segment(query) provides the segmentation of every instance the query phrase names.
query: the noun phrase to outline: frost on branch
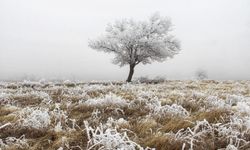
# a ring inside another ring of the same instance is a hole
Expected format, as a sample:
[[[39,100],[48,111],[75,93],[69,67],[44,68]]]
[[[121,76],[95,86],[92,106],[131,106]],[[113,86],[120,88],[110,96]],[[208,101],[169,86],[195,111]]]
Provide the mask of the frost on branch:
[[[120,21],[117,21],[113,24],[109,24],[106,30],[106,35],[96,40],[89,42],[89,46],[94,49],[101,50],[105,52],[113,52],[116,56],[113,62],[122,66],[129,64],[136,64],[141,63],[145,64],[150,63],[153,61],[162,61],[169,57],[173,57],[179,51],[180,47],[179,43],[170,33],[172,24],[169,18],[163,17],[156,13],[150,17],[148,21],[135,21],[131,19],[129,20],[125,19]]]

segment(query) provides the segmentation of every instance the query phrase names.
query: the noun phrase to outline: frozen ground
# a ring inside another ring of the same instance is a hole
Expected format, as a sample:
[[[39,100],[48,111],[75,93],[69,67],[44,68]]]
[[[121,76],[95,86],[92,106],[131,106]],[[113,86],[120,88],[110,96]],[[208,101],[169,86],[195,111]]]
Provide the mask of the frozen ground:
[[[99,83],[76,83],[68,81],[59,83],[53,82],[31,82],[26,81],[22,82],[0,82],[0,149],[31,149],[35,150],[42,149],[56,149],[60,150],[69,149],[90,150],[101,149],[138,150],[136,149],[186,150],[211,150],[218,149],[235,150],[240,149],[244,150],[250,148],[250,81],[167,81],[157,84],[129,84],[116,82],[103,84]]]

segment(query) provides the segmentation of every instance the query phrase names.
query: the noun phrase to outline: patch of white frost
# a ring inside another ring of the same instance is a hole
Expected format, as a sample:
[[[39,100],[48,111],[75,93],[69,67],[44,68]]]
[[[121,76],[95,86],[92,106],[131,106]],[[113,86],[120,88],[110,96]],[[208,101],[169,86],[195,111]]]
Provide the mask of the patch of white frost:
[[[110,106],[110,105],[119,107],[123,107],[128,105],[128,103],[126,102],[127,101],[118,96],[112,93],[110,93],[106,95],[103,98],[89,99],[86,101],[85,100],[85,104],[89,105],[90,106]]]

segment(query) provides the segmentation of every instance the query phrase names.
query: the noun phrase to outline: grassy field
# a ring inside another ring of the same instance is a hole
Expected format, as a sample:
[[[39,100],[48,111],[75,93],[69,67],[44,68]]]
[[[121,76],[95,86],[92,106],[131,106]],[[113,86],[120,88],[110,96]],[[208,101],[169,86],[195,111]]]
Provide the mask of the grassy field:
[[[233,150],[240,149],[245,150],[250,148],[250,81],[215,81],[211,80],[199,81],[166,81],[156,84],[144,84],[140,83],[129,84],[116,82],[108,83],[77,83],[68,81],[62,82],[0,82],[0,149],[4,150],[27,149],[39,150],[40,149],[56,149],[60,150],[67,149],[83,150],[88,149],[114,149],[135,150],[139,149],[174,150],[211,150],[220,149]]]

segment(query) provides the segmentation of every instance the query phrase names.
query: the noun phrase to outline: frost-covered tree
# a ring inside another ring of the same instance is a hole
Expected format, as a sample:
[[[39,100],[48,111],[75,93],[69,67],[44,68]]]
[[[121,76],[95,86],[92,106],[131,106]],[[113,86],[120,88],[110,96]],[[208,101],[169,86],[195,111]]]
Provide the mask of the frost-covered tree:
[[[208,78],[208,75],[206,71],[204,70],[200,70],[202,69],[198,70],[197,70],[195,74],[197,79],[200,80],[204,80]]]
[[[172,30],[172,26],[171,22],[168,18],[160,16],[157,12],[148,19],[149,20],[143,21],[137,21],[125,19],[120,21],[117,21],[113,24],[109,24],[106,29],[106,34],[103,36],[95,40],[91,40],[89,43],[89,46],[94,49],[103,51],[109,53],[114,53],[115,57],[113,63],[121,66],[129,65],[130,69],[128,77],[126,81],[130,83],[134,72],[135,66],[141,63],[144,64],[148,64],[154,61],[162,62],[168,58],[171,58],[180,51],[180,45],[173,35],[169,34]]]

